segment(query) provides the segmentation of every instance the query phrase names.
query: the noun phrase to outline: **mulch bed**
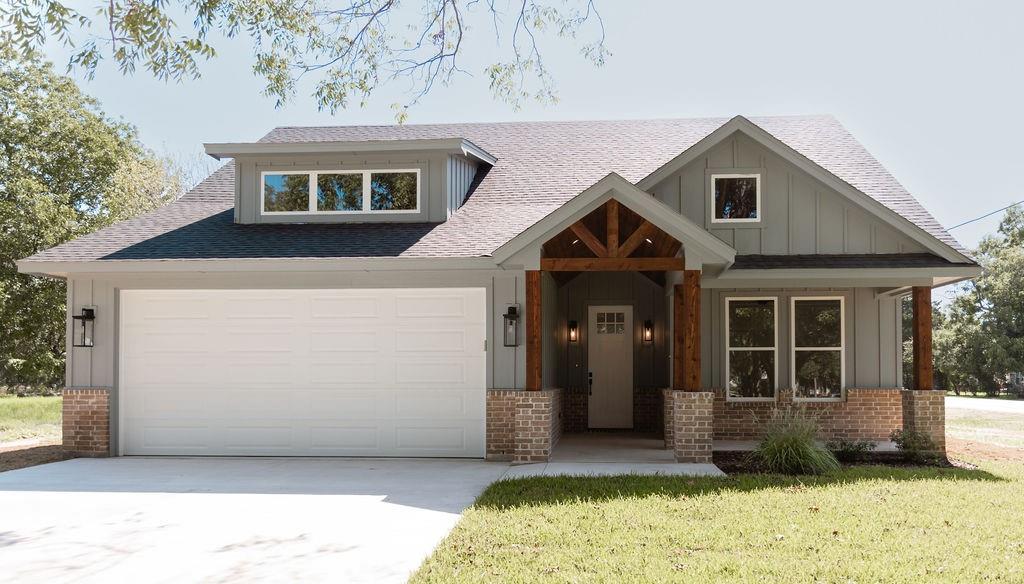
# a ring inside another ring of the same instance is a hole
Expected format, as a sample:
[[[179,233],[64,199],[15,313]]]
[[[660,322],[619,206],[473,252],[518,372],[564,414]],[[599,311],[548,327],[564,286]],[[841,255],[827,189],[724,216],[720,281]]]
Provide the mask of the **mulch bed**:
[[[960,467],[972,467],[969,463],[965,463],[958,460],[937,460],[927,464],[908,462],[898,452],[872,452],[864,455],[858,460],[854,462],[842,462],[842,466],[879,465],[898,467],[911,467],[930,466],[951,468],[955,466]],[[713,451],[713,461],[725,474],[749,473],[758,474],[766,472],[752,459],[750,451]]]
[[[12,448],[0,448],[0,472],[18,469],[73,458],[63,451],[61,444],[50,443]]]

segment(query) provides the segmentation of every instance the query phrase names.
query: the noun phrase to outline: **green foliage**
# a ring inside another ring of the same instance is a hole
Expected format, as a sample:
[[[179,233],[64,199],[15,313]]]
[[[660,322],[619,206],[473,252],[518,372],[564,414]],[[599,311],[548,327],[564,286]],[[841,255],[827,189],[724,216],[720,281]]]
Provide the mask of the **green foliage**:
[[[905,429],[896,429],[891,433],[890,438],[895,444],[905,460],[914,463],[923,463],[933,461],[936,457],[938,450],[937,446],[930,436],[923,432],[915,430]]]
[[[934,341],[936,365],[948,387],[995,394],[1008,373],[1024,370],[1024,208],[1016,207],[1009,209],[1000,224],[997,234],[983,239],[977,251],[977,259],[985,271],[974,283],[962,285],[953,301],[934,324],[936,329]]]
[[[25,57],[0,44],[0,311],[5,320],[0,341],[0,384],[57,384],[62,379],[65,341],[65,285],[61,281],[18,274],[15,261],[71,239],[154,208],[175,197],[181,190],[179,181],[165,171],[164,164],[139,144],[134,127],[105,117],[96,101],[80,92],[71,79],[54,73],[52,66],[32,54]]]
[[[817,430],[817,421],[800,408],[776,408],[766,423],[766,434],[752,454],[754,460],[768,472],[784,474],[822,474],[839,469],[839,465],[832,453],[818,445],[815,441]]]
[[[528,98],[550,103],[557,100],[554,81],[541,56],[538,40],[546,35],[574,41],[589,23],[593,40],[579,44],[582,57],[600,67],[610,53],[604,46],[604,27],[593,0],[530,1],[508,4],[462,0],[425,1],[405,11],[397,0],[351,0],[347,2],[272,0],[191,0],[152,2],[117,0],[101,3],[97,18],[87,16],[61,0],[7,0],[0,4],[0,41],[27,54],[52,39],[76,48],[70,64],[84,69],[91,77],[104,59],[112,59],[123,74],[131,74],[141,67],[159,79],[180,81],[201,76],[201,63],[218,55],[211,38],[249,37],[253,54],[253,72],[265,81],[264,93],[281,104],[293,97],[301,78],[312,79],[313,94],[321,108],[334,112],[345,107],[354,99],[364,105],[380,83],[401,79],[411,82],[409,101],[392,106],[399,121],[404,121],[410,107],[437,84],[449,84],[461,70],[457,62],[470,31],[493,32],[499,42],[506,40],[504,56],[484,70],[494,96],[517,108]]]
[[[876,448],[876,444],[869,440],[851,440],[843,438],[829,440],[826,444],[826,448],[841,462],[847,463],[856,462],[864,459],[867,454]]]

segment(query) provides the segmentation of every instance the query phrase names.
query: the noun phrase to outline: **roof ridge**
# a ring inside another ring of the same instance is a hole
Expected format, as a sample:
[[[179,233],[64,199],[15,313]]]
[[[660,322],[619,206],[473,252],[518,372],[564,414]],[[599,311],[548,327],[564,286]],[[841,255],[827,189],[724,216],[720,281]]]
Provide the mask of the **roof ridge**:
[[[281,130],[328,129],[351,129],[414,128],[449,126],[540,125],[549,125],[607,123],[670,122],[676,121],[683,122],[690,122],[699,121],[704,122],[727,121],[736,116],[727,116],[662,117],[642,118],[573,119],[548,120],[510,120],[467,122],[431,122],[407,124],[349,124],[327,125],[292,125],[276,126],[270,131]],[[828,113],[816,114],[791,114],[743,116],[751,120],[769,120],[828,119],[836,120],[835,115]]]

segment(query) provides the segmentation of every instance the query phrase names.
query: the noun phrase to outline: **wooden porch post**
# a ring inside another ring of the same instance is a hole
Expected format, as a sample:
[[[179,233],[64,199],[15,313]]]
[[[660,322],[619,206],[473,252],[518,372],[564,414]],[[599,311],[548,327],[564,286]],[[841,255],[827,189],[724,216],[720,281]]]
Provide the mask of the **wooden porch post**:
[[[913,322],[913,369],[914,373],[913,390],[934,390],[933,377],[931,287],[913,287],[912,292]]]
[[[674,286],[673,294],[673,356],[673,389],[699,392],[701,375],[700,303],[701,295],[700,284],[701,270],[683,270],[683,283]]]
[[[525,318],[526,354],[526,371],[525,390],[540,390],[542,383],[542,337],[541,290],[541,272],[536,270],[527,270],[525,284]]]

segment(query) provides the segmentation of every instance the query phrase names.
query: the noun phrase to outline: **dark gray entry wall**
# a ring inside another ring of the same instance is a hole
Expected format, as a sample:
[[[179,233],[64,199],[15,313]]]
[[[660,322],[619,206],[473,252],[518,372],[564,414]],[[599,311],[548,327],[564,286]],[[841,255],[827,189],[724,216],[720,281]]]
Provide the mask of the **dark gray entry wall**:
[[[640,273],[628,272],[591,272],[582,274],[557,288],[558,320],[556,325],[557,353],[557,386],[570,390],[584,390],[587,385],[588,359],[588,307],[594,305],[632,305],[634,313],[634,385],[636,389],[663,388],[668,386],[668,346],[665,289]],[[642,343],[642,327],[645,320],[654,321],[654,338],[651,344]],[[569,320],[576,320],[579,324],[580,333],[578,342],[569,344],[567,336]]]

